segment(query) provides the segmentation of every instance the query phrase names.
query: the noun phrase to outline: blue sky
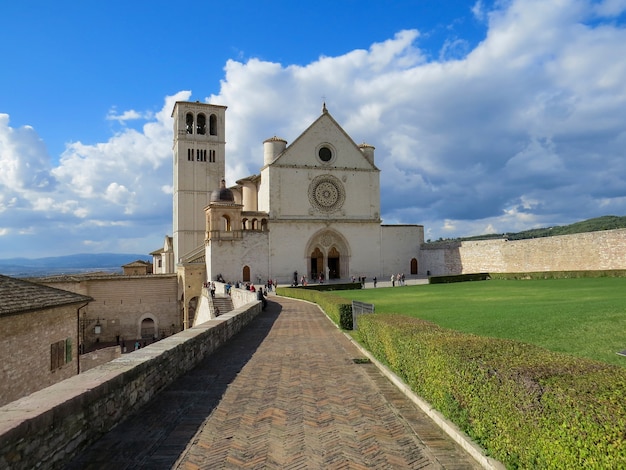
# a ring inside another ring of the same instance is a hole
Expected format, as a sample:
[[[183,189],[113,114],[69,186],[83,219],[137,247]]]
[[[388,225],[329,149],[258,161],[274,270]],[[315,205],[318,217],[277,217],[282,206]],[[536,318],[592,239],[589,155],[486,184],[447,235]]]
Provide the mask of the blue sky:
[[[258,172],[263,160],[262,141],[276,134],[292,142],[319,114],[324,99],[332,115],[356,141],[374,144],[381,175],[382,216],[385,223],[422,223],[429,239],[521,230],[568,223],[602,215],[626,215],[626,0],[394,1],[258,1],[252,2],[80,1],[2,2],[0,15],[0,258],[45,256],[87,252],[147,253],[161,246],[164,235],[171,234],[171,110],[175,100],[199,100],[227,106],[227,183]]]

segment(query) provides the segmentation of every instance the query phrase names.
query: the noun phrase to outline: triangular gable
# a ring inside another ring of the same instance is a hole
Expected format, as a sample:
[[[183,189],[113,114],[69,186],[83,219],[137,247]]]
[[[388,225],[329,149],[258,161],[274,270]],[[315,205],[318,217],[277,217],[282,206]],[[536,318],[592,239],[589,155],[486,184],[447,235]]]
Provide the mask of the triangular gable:
[[[314,151],[321,143],[329,143],[338,153],[338,157],[330,166],[338,168],[355,168],[369,170],[379,170],[362,152],[359,147],[324,107],[324,112],[282,152],[268,165],[278,165],[319,166],[319,162],[315,155]]]

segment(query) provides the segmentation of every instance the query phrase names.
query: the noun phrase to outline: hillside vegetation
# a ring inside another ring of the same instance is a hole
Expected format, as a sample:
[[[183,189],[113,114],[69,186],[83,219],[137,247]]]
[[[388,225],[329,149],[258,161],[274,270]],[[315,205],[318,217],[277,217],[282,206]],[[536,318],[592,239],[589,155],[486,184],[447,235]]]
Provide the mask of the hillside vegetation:
[[[517,240],[537,238],[561,235],[568,235],[573,234],[626,228],[626,216],[616,216],[609,215],[578,222],[569,225],[532,229],[515,233],[507,233],[489,234],[451,239],[447,240],[466,241],[472,241],[505,238],[511,240]]]

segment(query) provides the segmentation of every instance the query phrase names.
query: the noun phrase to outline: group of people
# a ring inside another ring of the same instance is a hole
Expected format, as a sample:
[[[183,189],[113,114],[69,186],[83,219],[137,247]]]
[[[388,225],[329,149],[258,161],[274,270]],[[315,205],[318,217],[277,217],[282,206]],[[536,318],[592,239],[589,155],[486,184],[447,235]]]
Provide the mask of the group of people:
[[[214,298],[215,296],[216,287],[215,282],[205,282],[203,285],[203,287],[208,288],[210,292],[211,297]]]
[[[406,285],[405,282],[405,277],[404,273],[401,274],[391,275],[391,279],[392,287],[395,287],[397,283],[398,286],[402,286]]]

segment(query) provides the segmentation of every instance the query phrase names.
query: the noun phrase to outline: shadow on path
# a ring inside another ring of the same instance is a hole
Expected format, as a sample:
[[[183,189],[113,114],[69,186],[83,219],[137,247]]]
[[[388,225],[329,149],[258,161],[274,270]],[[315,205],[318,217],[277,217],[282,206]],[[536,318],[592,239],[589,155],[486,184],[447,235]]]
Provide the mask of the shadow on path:
[[[267,336],[281,312],[283,306],[269,300],[267,308],[239,333],[196,366],[193,370],[183,375],[135,414],[104,435],[65,467],[69,470],[104,469],[171,468],[208,417],[219,403],[224,393]]]

